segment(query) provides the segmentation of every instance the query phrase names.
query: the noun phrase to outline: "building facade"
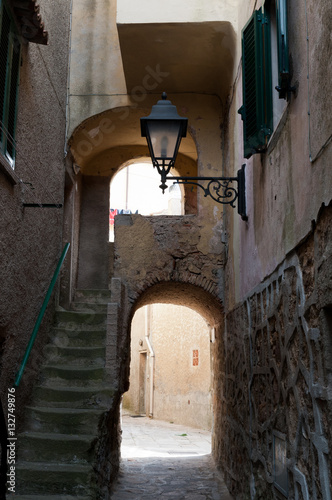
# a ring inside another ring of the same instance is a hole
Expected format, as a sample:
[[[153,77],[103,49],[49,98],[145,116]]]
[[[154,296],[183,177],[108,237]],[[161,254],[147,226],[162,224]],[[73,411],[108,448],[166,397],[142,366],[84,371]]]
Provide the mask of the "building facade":
[[[1,292],[0,307],[1,327],[1,396],[7,399],[7,389],[13,382],[62,250],[63,214],[62,210],[65,186],[65,137],[70,11],[68,2],[60,2],[55,6],[50,2],[44,2],[39,6],[33,1],[17,2],[1,1],[1,135],[0,176]],[[42,344],[46,342],[47,326],[52,320],[55,307],[54,294],[35,348],[31,355],[31,362],[24,375],[20,396],[22,402],[17,409],[17,418],[21,420],[40,366]]]
[[[211,362],[210,343],[214,341],[212,332],[207,326],[203,318],[191,309],[180,306],[168,304],[153,304],[141,308],[136,312],[131,324],[131,346],[130,379],[129,391],[124,394],[122,405],[124,410],[134,415],[145,415],[152,418],[211,431],[212,427]]]

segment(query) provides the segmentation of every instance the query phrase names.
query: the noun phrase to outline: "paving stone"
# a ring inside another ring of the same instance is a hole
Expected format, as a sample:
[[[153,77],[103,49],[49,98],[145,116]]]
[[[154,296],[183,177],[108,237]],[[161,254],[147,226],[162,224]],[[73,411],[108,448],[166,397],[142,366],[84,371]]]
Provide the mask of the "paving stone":
[[[114,485],[111,500],[154,500],[158,499],[183,500],[232,500],[219,472],[216,468],[210,454],[211,446],[210,433],[196,429],[143,418],[136,419],[126,415],[121,418],[123,435],[121,468],[118,482]],[[185,439],[179,435],[186,433]],[[159,445],[159,437],[162,441],[162,446]],[[141,437],[145,435],[147,437],[146,441]]]

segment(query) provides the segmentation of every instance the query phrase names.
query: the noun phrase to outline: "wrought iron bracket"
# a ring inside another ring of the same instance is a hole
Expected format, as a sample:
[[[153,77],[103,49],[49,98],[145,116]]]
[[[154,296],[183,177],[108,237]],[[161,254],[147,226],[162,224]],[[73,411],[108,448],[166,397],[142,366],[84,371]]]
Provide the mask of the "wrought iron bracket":
[[[237,177],[181,177],[177,176],[171,177],[165,177],[165,180],[170,181],[174,181],[173,184],[185,184],[183,185],[191,184],[200,187],[203,191],[205,197],[209,196],[216,202],[222,204],[228,204],[235,208],[237,203],[238,212],[242,219],[247,222],[248,218],[246,212],[246,200],[245,177],[245,163],[237,173]],[[207,182],[206,188],[199,182]],[[233,183],[237,183],[237,188],[232,184]]]
[[[62,208],[63,205],[61,204],[54,204],[36,203],[23,203],[23,207],[28,208],[26,207],[35,208]]]

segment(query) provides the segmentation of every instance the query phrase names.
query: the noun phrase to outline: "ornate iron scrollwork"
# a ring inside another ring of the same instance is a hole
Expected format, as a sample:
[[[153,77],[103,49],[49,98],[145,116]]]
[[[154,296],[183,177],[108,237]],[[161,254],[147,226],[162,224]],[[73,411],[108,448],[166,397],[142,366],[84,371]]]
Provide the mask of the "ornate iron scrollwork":
[[[172,177],[165,177],[163,180],[163,187],[166,187],[165,181],[173,181],[174,184],[185,184],[183,185],[191,184],[200,187],[203,191],[205,197],[211,197],[216,202],[222,204],[228,204],[235,208],[235,203],[237,200],[238,208],[238,212],[243,220],[247,220],[245,196],[245,165],[242,165],[242,167],[238,172],[236,177],[180,177],[176,176]],[[207,182],[206,186],[202,185],[201,182]],[[235,181],[237,184],[237,190],[234,185]]]
[[[177,180],[173,183],[182,184],[191,184],[195,185],[199,187],[203,190],[205,198],[209,196],[218,203],[225,204],[229,204],[235,209],[235,203],[238,197],[238,191],[230,185],[234,180],[237,181],[237,178],[222,179],[216,178],[184,178],[170,177],[166,180],[175,179]],[[197,181],[209,181],[206,188]]]

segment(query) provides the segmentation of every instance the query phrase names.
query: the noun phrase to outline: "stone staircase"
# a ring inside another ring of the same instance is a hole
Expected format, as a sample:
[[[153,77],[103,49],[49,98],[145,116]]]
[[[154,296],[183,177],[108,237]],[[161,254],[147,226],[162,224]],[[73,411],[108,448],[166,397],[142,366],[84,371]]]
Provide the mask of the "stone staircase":
[[[22,500],[89,500],[97,498],[95,473],[94,469],[98,440],[98,429],[102,418],[111,405],[112,391],[106,381],[105,359],[107,304],[110,299],[110,291],[93,291],[83,290],[77,292],[70,311],[60,310],[56,313],[56,323],[50,344],[46,346],[45,362],[41,369],[40,381],[34,390],[31,406],[26,409],[25,431],[18,436],[18,461],[16,465],[16,490],[15,499]]]

